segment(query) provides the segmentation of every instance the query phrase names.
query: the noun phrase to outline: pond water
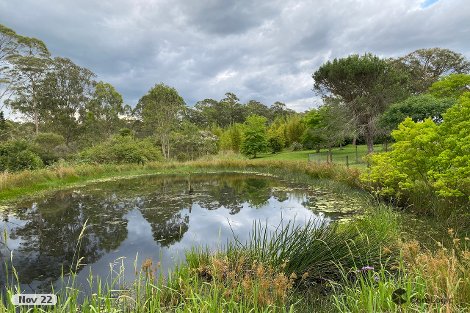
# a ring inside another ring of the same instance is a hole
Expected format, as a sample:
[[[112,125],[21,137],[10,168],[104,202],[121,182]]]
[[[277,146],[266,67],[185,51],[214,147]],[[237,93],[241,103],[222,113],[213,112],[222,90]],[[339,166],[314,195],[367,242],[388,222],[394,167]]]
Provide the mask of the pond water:
[[[254,221],[260,221],[274,228],[282,221],[293,221],[298,224],[311,219],[327,222],[353,215],[360,207],[358,199],[339,195],[316,187],[298,185],[270,177],[251,174],[233,174],[191,175],[189,176],[151,176],[92,184],[84,187],[50,193],[43,197],[16,204],[1,213],[0,229],[3,234],[0,244],[1,266],[13,256],[13,263],[19,275],[21,286],[25,291],[44,291],[50,289],[51,285],[59,286],[58,280],[64,267],[65,272],[80,256],[82,265],[78,273],[77,282],[84,285],[91,271],[104,279],[109,276],[111,266],[116,270],[124,263],[124,278],[130,281],[135,279],[134,261],[139,269],[143,261],[148,258],[161,263],[160,270],[165,273],[176,264],[184,259],[184,252],[194,247],[206,246],[216,250],[236,235],[241,242],[247,240]],[[4,285],[6,270],[1,268],[0,285]],[[86,228],[78,245],[78,239],[86,222]]]

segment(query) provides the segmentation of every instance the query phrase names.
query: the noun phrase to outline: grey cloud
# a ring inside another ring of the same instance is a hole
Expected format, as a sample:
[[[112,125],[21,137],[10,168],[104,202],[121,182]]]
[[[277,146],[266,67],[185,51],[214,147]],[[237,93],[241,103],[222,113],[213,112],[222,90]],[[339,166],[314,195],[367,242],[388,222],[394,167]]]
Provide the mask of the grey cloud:
[[[280,100],[300,112],[319,103],[312,90],[312,73],[326,60],[354,53],[372,52],[385,57],[398,56],[423,47],[446,47],[470,56],[470,2],[465,0],[442,0],[424,9],[421,0],[392,0],[387,2],[370,0],[330,0],[238,1],[210,0],[192,1],[148,0],[80,1],[64,0],[56,2],[32,0],[12,1],[0,0],[0,22],[23,34],[43,39],[53,54],[68,57],[78,64],[89,68],[98,74],[98,78],[114,84],[131,106],[156,83],[162,82],[175,87],[190,106],[203,98],[221,99],[227,91],[235,92],[244,102],[254,98],[267,104]]]

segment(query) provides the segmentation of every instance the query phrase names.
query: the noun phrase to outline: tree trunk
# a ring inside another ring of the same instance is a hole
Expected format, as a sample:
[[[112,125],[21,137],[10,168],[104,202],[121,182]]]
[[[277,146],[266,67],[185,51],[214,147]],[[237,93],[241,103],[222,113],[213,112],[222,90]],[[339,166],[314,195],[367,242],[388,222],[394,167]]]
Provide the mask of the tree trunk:
[[[40,134],[39,133],[39,119],[37,109],[35,109],[34,115],[35,131],[36,135]]]
[[[366,144],[367,142],[368,154],[374,153],[373,152],[373,148],[374,150],[373,143],[373,139],[371,135],[367,133],[366,135],[365,133]]]
[[[372,120],[369,120],[369,121],[366,128],[365,134],[365,138],[368,150],[368,154],[369,154],[373,153],[374,147],[373,139],[374,135],[374,126]]]

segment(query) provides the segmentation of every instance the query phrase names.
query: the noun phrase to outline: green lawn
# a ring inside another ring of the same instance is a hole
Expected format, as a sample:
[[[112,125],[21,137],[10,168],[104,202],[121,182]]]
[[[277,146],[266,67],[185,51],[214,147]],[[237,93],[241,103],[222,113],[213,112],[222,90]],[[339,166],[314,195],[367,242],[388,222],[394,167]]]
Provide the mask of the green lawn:
[[[259,160],[303,160],[308,161],[310,156],[310,161],[317,162],[327,162],[327,156],[328,152],[327,149],[321,149],[320,153],[317,153],[316,150],[290,151],[286,150],[276,154],[263,154],[259,155]],[[334,148],[332,151],[333,157],[333,163],[346,164],[346,156],[348,156],[349,164],[353,166],[359,166],[361,167],[366,165],[365,161],[362,159],[367,153],[367,145],[357,145],[358,159],[356,162],[356,153],[355,146],[351,145],[348,145],[341,148]],[[380,144],[374,146],[374,151],[379,152],[383,151],[383,146]]]

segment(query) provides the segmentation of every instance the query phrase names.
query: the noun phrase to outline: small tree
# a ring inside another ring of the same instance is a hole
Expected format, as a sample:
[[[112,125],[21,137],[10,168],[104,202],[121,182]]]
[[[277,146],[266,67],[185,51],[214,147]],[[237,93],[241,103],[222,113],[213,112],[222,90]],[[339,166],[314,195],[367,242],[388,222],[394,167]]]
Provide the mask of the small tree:
[[[256,115],[250,115],[247,119],[244,125],[243,138],[241,146],[241,152],[245,155],[251,157],[256,158],[257,153],[265,152],[267,148],[267,138],[266,123],[267,119],[264,117]]]
[[[156,85],[145,95],[138,102],[135,113],[140,116],[146,129],[157,136],[161,144],[162,151],[165,158],[170,158],[170,137],[171,133],[178,124],[180,118],[185,108],[185,103],[183,99],[178,93],[176,89],[162,83],[157,85]]]

